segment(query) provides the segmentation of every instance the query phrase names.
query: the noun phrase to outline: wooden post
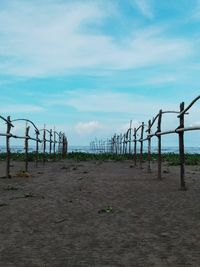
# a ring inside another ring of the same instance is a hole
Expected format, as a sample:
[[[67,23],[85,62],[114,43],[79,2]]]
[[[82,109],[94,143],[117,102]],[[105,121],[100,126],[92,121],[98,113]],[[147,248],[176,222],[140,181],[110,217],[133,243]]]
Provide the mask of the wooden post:
[[[38,160],[39,146],[39,131],[37,130],[35,130],[36,136],[36,148],[35,163],[36,167],[38,167]]]
[[[186,190],[185,179],[185,161],[184,144],[184,131],[180,132],[179,133],[179,147],[180,163],[180,178],[181,190]],[[184,115],[183,113],[180,117],[180,123],[179,128],[184,128]],[[180,105],[180,111],[181,113],[184,109],[184,103],[183,101]]]
[[[132,131],[132,119],[130,122],[129,135],[129,156],[131,153],[131,139],[132,135],[131,137]]]
[[[30,127],[29,125],[28,127],[26,122],[25,137],[25,171],[28,172],[28,147],[29,133]]]
[[[125,133],[123,136],[123,156],[125,153]]]
[[[49,132],[50,136],[50,140],[49,138],[50,142],[49,149],[49,155],[51,160],[52,146],[52,129],[50,129],[50,134]]]
[[[62,132],[59,132],[59,159],[62,159],[62,146],[61,148],[62,140]]]
[[[134,164],[136,167],[137,163],[137,135],[136,128],[134,128]]]
[[[10,116],[8,116],[7,119],[7,128],[6,143],[6,149],[7,153],[6,158],[6,176],[7,178],[11,178],[10,171],[10,139],[11,123]]]
[[[159,135],[157,136],[158,140],[158,173],[157,175],[158,179],[161,179],[162,174],[161,173],[162,169],[161,171],[162,166],[161,168],[162,163],[161,148],[161,136]],[[158,121],[157,132],[161,132],[161,124],[162,114],[162,110],[159,111]]]
[[[141,132],[141,136],[140,140],[141,138],[140,143],[140,168],[142,168],[143,153],[143,142],[142,138],[143,140],[144,126],[144,122],[142,122]]]
[[[120,156],[122,153],[122,144],[123,140],[122,142],[123,138],[122,134],[120,134]]]
[[[161,179],[162,173],[161,175],[162,169],[162,162],[161,147],[161,135],[159,135],[157,136],[158,140],[158,179]],[[158,121],[157,132],[161,132],[161,126],[162,114],[162,110],[159,111]]]
[[[66,154],[68,154],[68,140],[66,136]]]
[[[148,172],[151,172],[151,137],[148,137]],[[152,134],[151,133],[151,120],[149,120],[148,123],[148,135]]]
[[[46,158],[46,130],[44,125],[43,136],[43,166],[45,164]]]
[[[54,161],[56,161],[56,136],[55,127],[54,129],[54,137],[53,150],[54,157]]]

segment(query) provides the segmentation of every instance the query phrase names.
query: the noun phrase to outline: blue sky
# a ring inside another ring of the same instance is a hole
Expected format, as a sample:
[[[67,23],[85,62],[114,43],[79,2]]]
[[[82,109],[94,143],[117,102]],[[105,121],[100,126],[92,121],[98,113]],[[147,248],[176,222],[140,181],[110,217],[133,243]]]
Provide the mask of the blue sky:
[[[132,118],[134,126],[153,117],[160,108],[178,110],[180,101],[188,103],[199,94],[200,74],[200,0],[170,0],[166,1],[154,0],[59,0],[55,1],[49,0],[38,1],[0,0],[0,86],[1,96],[0,114],[4,116],[11,115],[12,119],[23,117],[31,119],[40,127],[45,123],[49,129],[55,126],[67,133],[71,145],[87,145],[95,136],[105,138],[116,132],[123,132]],[[186,121],[188,125],[195,125],[199,123],[198,103],[192,110]],[[174,115],[164,118],[164,129],[176,128],[178,120]],[[188,145],[193,145],[200,137],[197,132],[186,136]],[[165,145],[177,145],[177,137],[165,137]],[[14,131],[22,131],[23,126],[19,124]]]

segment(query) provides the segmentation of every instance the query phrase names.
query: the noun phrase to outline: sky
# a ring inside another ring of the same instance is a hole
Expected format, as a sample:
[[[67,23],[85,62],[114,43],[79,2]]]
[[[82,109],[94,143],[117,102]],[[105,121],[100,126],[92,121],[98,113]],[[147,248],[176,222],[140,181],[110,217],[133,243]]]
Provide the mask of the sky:
[[[200,0],[170,0],[166,1],[154,0],[54,0],[0,0],[0,115],[5,117],[10,115],[11,119],[24,118],[30,119],[40,128],[45,124],[49,129],[55,126],[57,130],[65,132],[71,145],[87,145],[95,138],[106,138],[116,133],[122,133],[126,131],[131,119],[134,127],[140,125],[142,121],[146,122],[158,113],[159,109],[168,110],[179,110],[179,105],[183,100],[187,106],[200,92]],[[200,125],[198,102],[192,109],[186,120],[186,126]],[[178,118],[174,115],[164,115],[162,129],[175,129],[178,125]],[[186,135],[187,146],[197,145],[200,134],[197,132]],[[177,135],[165,137],[164,141],[166,145],[177,145]],[[24,125],[17,123],[14,132],[24,131]],[[1,120],[0,125],[2,132],[4,126]]]

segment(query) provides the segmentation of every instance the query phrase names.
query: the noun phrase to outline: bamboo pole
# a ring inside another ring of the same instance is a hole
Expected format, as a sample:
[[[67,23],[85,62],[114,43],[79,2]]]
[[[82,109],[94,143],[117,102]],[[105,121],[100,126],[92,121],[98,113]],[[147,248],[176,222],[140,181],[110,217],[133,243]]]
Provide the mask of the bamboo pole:
[[[36,136],[36,148],[35,163],[36,167],[38,167],[38,160],[39,146],[39,131],[37,130],[35,130]]]
[[[184,131],[178,133],[179,135],[179,147],[180,165],[180,180],[181,190],[186,190],[185,179],[185,161],[184,144]],[[179,129],[184,128],[184,114],[186,114],[182,111],[184,111],[184,103],[183,101],[180,105],[180,115],[181,113],[180,117],[179,115],[180,121]]]
[[[56,137],[55,126],[54,128],[53,136],[54,138],[53,148],[53,152],[54,158],[53,156],[55,162],[56,160]]]
[[[50,137],[49,140],[50,141],[49,146],[49,155],[51,159],[52,149],[52,141],[53,143],[52,138],[52,129],[50,129],[49,136]]]
[[[8,116],[7,119],[7,128],[6,143],[6,149],[7,153],[6,160],[6,176],[7,178],[11,178],[10,171],[10,139],[11,123],[10,116]]]
[[[141,134],[140,147],[140,168],[142,168],[143,154],[143,141],[144,127],[144,122],[142,122],[141,130]]]
[[[149,136],[148,139],[148,172],[151,172],[151,137]],[[151,130],[151,120],[149,120],[148,125],[148,136],[149,134],[150,136]]]
[[[161,135],[159,135],[157,136],[158,140],[158,177],[157,175],[158,179],[161,179],[162,166],[162,162],[161,147]],[[158,121],[157,132],[161,132],[161,126],[162,114],[162,110],[159,111]]]
[[[131,137],[132,131],[132,120],[130,120],[130,124],[129,133],[129,156],[131,153],[131,139],[132,135]]]
[[[136,167],[137,163],[137,132],[135,127],[134,129],[134,164]]]
[[[44,124],[43,135],[43,165],[45,165],[46,159],[46,131],[45,127],[46,127]]]
[[[28,172],[28,147],[29,149],[28,145],[29,135],[30,125],[29,127],[26,121],[25,136],[25,171]]]

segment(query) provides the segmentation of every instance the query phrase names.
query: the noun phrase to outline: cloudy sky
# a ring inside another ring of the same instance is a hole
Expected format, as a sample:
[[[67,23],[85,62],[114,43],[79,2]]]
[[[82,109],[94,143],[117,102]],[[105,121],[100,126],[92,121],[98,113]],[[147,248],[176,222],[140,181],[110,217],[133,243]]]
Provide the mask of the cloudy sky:
[[[87,145],[93,137],[109,137],[112,133],[124,131],[132,118],[134,126],[151,118],[161,109],[179,110],[179,103],[184,100],[187,104],[200,93],[200,0],[170,0],[166,1],[154,0],[42,0],[0,0],[0,115],[6,116],[10,114],[13,119],[23,117],[33,120],[37,125],[42,126],[45,122],[48,128],[55,126],[67,133],[71,145]],[[200,123],[198,103],[192,110],[186,121],[188,126]],[[176,128],[178,119],[173,115],[164,118],[164,128]],[[200,134],[194,133],[188,141],[188,145],[193,145],[200,138]],[[177,137],[166,137],[166,145],[172,145],[177,144]]]

